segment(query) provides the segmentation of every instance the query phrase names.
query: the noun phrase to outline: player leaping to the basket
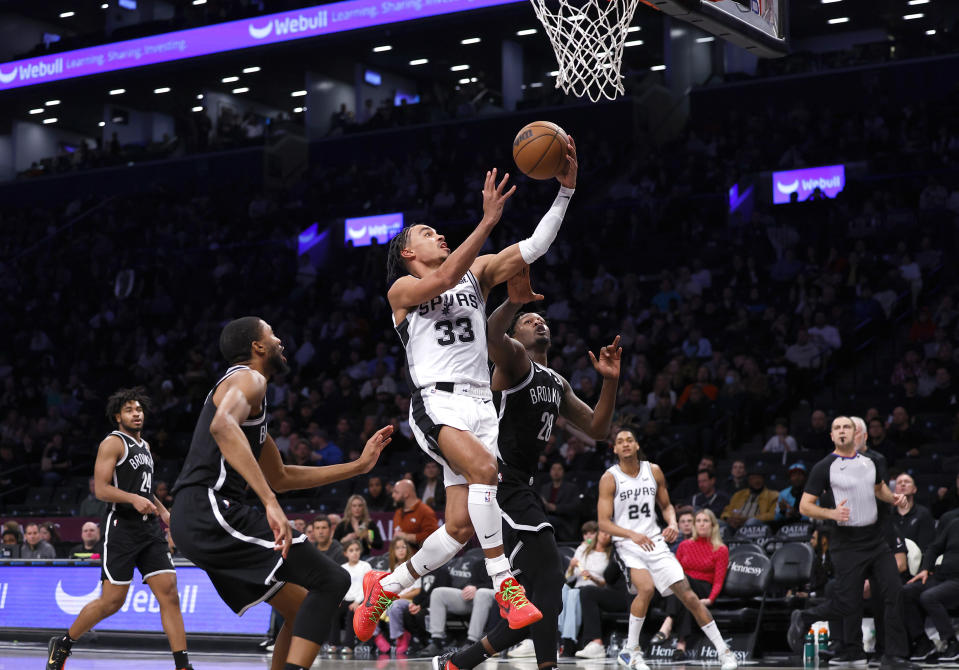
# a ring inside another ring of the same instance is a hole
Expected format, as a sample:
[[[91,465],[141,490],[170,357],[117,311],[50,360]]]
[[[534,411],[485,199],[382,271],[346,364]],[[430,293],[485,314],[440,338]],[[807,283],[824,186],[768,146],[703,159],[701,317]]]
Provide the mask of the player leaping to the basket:
[[[545,254],[557,233],[576,184],[577,167],[575,145],[570,139],[567,168],[557,178],[562,188],[531,236],[494,255],[477,255],[500,218],[505,204],[516,188],[507,189],[508,173],[497,186],[495,169],[487,173],[483,193],[483,219],[461,246],[451,252],[442,235],[426,224],[417,224],[403,230],[390,242],[388,261],[389,280],[394,280],[388,291],[394,326],[405,348],[411,390],[410,426],[421,448],[443,467],[446,490],[445,524],[429,536],[415,556],[390,574],[375,570],[364,577],[364,600],[354,613],[354,628],[358,639],[369,640],[384,609],[417,578],[445,564],[464,547],[475,532],[486,557],[486,569],[492,579],[501,613],[512,628],[523,628],[543,616],[526,598],[523,587],[513,577],[503,547],[501,511],[496,499],[497,486],[498,422],[492,401],[488,363],[485,302],[490,290]]]

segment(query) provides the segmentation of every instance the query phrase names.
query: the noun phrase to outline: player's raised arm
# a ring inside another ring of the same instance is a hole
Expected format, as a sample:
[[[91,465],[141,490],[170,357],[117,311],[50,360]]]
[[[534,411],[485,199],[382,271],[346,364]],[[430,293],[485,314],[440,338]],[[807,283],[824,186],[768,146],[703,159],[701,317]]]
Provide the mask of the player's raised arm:
[[[505,281],[519,272],[524,264],[529,265],[545,254],[554,240],[563,221],[570,200],[575,190],[578,168],[575,143],[570,137],[567,154],[568,165],[565,170],[557,176],[560,186],[559,192],[551,206],[539,223],[530,237],[510,246],[494,255],[487,255],[477,258],[471,269],[479,279],[485,298],[493,287]]]
[[[113,503],[129,503],[141,514],[157,514],[157,507],[152,501],[142,496],[124,491],[113,484],[116,465],[123,453],[123,440],[115,435],[108,435],[99,446],[95,463],[94,480],[95,487],[94,491],[96,498],[104,502]]]
[[[508,334],[514,318],[525,303],[544,299],[542,295],[533,293],[529,279],[529,266],[524,265],[518,274],[508,280],[508,299],[489,316],[487,323],[487,336],[489,356],[494,365],[495,388],[511,386],[517,380],[528,374],[531,365],[529,355],[523,345]]]
[[[325,466],[296,466],[283,464],[278,450],[272,437],[267,435],[259,459],[259,463],[271,487],[278,492],[315,488],[354,477],[369,472],[376,463],[382,451],[392,440],[393,425],[387,425],[376,432],[369,438],[360,457],[351,462]]]
[[[508,172],[497,186],[496,181],[497,172],[495,168],[487,173],[483,191],[483,218],[467,239],[443,261],[439,268],[418,278],[411,275],[399,278],[389,289],[388,298],[393,312],[428,301],[456,285],[475,261],[483,245],[501,217],[505,203],[515,191],[516,186],[504,191],[509,178]],[[429,226],[412,226],[405,235],[394,242],[401,244],[413,235],[434,236],[438,245],[445,245],[445,239]],[[404,260],[415,258],[415,254],[406,245],[398,252]]]
[[[591,408],[576,396],[567,380],[563,378],[564,396],[560,409],[561,415],[584,431],[592,438],[598,440],[608,436],[614,411],[619,378],[622,349],[619,345],[621,336],[617,335],[611,344],[601,348],[598,359],[592,352],[588,352],[594,368],[604,379],[595,408]]]

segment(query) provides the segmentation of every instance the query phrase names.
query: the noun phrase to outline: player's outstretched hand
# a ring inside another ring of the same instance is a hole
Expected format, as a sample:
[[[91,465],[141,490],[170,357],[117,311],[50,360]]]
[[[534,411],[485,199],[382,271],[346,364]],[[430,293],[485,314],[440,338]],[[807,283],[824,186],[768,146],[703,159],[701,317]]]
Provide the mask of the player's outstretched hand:
[[[573,189],[576,187],[578,168],[578,163],[575,142],[571,135],[568,138],[569,141],[567,149],[567,164],[563,170],[556,177],[560,184],[565,187]]]
[[[153,502],[142,496],[135,496],[133,503],[133,505],[137,512],[141,514],[158,514],[158,510],[156,506]]]
[[[588,354],[595,370],[605,379],[618,379],[620,372],[620,366],[622,349],[619,345],[621,336],[617,335],[611,344],[600,349],[600,354],[598,359],[590,350]]]
[[[359,459],[363,473],[369,472],[375,465],[382,451],[392,440],[391,435],[394,429],[392,425],[387,425],[374,433],[368,440]]]
[[[270,527],[274,534],[274,551],[280,551],[284,559],[287,557],[289,549],[292,543],[292,530],[289,522],[278,502],[275,500],[265,506],[266,516]]]
[[[503,192],[509,178],[509,173],[505,174],[498,186],[496,183],[497,169],[493,168],[492,170],[487,172],[483,192],[483,204],[484,218],[490,223],[495,225],[501,217],[505,203],[513,194],[516,190],[516,186],[511,187],[508,191]]]
[[[533,292],[530,280],[530,265],[524,264],[521,270],[515,275],[507,280],[507,289],[510,302],[520,305],[531,302],[543,300],[545,296]]]

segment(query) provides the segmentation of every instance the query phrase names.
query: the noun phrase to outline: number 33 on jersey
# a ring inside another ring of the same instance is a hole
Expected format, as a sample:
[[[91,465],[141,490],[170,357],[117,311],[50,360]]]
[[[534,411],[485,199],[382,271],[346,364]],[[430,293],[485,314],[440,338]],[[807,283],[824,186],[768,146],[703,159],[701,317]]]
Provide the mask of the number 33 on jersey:
[[[411,309],[403,321],[394,326],[405,348],[409,375],[416,389],[438,382],[466,383],[484,386],[489,386],[487,355],[485,304],[478,281],[471,272],[467,272],[455,287],[434,298]]]

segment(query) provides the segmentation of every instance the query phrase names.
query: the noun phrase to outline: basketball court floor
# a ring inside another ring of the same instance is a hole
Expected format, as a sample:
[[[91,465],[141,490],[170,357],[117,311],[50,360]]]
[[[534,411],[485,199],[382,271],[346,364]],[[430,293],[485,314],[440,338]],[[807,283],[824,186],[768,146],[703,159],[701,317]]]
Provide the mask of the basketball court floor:
[[[65,670],[172,670],[172,659],[169,652],[131,649],[84,649],[79,645],[65,665]],[[191,652],[190,657],[195,670],[266,670],[269,666],[269,656],[265,654],[243,654]],[[46,646],[39,643],[14,643],[0,640],[0,670],[43,670],[46,659]],[[430,659],[396,659],[384,657],[379,659],[358,660],[321,659],[312,667],[327,670],[427,670],[430,666]],[[536,670],[535,659],[505,660],[489,660],[481,667],[487,670]],[[615,659],[593,660],[561,659],[560,663],[563,668],[616,668]],[[718,665],[687,664],[661,667],[670,669],[711,667],[718,670]],[[750,665],[751,670],[769,670],[772,666]]]
[[[172,659],[169,653],[150,650],[97,648],[92,650],[78,647],[66,663],[65,670],[172,670]],[[269,655],[256,653],[244,654],[191,652],[190,657],[195,670],[267,670],[269,666]],[[384,657],[378,659],[360,660],[319,659],[312,668],[327,670],[429,670],[430,659],[399,659]],[[0,670],[43,670],[46,659],[46,646],[38,643],[15,643],[0,640]],[[485,670],[535,670],[536,666],[534,659],[514,660],[496,659],[487,661],[481,668]],[[614,659],[592,660],[567,659],[560,659],[560,666],[571,670],[575,668],[612,669],[618,667]],[[718,664],[706,665],[695,663],[675,665],[650,662],[650,666],[671,670],[710,668],[718,669]],[[775,665],[751,664],[749,670],[798,670],[801,666],[783,664]],[[931,665],[926,667],[946,667]]]

